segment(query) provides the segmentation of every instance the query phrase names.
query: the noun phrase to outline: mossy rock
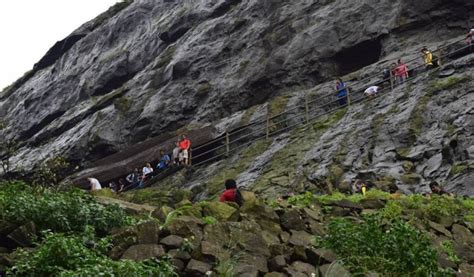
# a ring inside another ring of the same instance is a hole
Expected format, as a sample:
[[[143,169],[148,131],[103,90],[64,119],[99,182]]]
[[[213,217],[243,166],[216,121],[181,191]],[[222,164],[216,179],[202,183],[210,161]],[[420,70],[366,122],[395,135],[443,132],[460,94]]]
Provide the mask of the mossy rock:
[[[421,176],[415,173],[410,173],[412,174],[407,174],[400,176],[400,180],[404,183],[410,185],[414,185],[419,184],[422,178],[421,177]]]
[[[237,209],[228,205],[225,203],[220,202],[216,201],[211,201],[213,202],[207,202],[201,206],[203,211],[204,216],[211,216],[215,218],[220,221],[237,221],[239,217],[239,213]]]
[[[152,217],[156,218],[162,222],[164,222],[169,214],[174,210],[171,207],[164,205],[154,210],[151,215],[152,215]]]
[[[415,167],[416,166],[412,163],[414,162],[408,161],[404,161],[402,166],[404,169],[406,173],[412,173],[414,171]]]

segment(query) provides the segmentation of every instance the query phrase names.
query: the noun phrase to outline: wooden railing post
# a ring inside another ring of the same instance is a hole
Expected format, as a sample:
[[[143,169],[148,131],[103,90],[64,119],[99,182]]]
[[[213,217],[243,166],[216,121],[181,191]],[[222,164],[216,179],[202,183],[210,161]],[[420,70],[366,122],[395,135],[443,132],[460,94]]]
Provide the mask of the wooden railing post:
[[[347,96],[347,106],[349,107],[351,104],[350,94],[350,90],[347,86],[346,88],[347,94],[346,98]]]
[[[230,139],[229,134],[230,133],[226,132],[226,155],[229,156],[230,150]]]
[[[270,118],[268,114],[267,113],[266,122],[266,137],[267,141],[269,139],[270,129]]]
[[[307,125],[309,122],[309,111],[308,96],[306,93],[305,98],[305,119]]]
[[[390,81],[391,91],[393,91],[394,87],[394,81],[392,69],[389,69],[390,73]]]

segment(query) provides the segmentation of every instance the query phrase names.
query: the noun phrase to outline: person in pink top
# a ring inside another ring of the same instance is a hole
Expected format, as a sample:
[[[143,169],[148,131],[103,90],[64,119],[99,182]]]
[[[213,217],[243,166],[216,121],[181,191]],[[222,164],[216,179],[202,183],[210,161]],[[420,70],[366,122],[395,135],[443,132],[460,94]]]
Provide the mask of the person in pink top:
[[[395,70],[396,80],[397,84],[401,84],[404,83],[409,76],[408,72],[408,68],[406,64],[401,61],[403,60],[399,59],[398,62],[398,64]]]

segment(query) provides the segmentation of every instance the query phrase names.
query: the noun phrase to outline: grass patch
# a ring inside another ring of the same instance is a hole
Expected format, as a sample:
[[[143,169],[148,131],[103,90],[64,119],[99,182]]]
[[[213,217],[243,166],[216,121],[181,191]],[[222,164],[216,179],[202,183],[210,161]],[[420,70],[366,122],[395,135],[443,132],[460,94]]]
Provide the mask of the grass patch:
[[[464,75],[459,77],[455,76],[452,76],[445,79],[438,80],[431,83],[429,88],[428,91],[432,93],[450,89],[455,87],[462,83],[470,80],[469,76]]]
[[[463,173],[463,172],[468,170],[474,168],[474,165],[469,164],[464,162],[457,162],[453,164],[450,171],[450,175],[453,176]]]

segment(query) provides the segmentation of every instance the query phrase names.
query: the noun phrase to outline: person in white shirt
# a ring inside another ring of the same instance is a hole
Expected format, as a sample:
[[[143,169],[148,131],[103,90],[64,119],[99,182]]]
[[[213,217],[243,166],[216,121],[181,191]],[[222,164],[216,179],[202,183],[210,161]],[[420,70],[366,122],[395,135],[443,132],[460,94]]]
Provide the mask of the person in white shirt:
[[[90,177],[86,179],[88,180],[91,187],[91,191],[95,191],[103,189],[102,188],[102,187],[99,181],[95,178]]]
[[[364,93],[365,94],[370,97],[374,97],[378,92],[379,88],[378,86],[371,86],[365,90]]]
[[[150,163],[147,163],[143,168],[142,173],[143,171],[143,176],[145,177],[152,173],[153,173],[153,169]]]

